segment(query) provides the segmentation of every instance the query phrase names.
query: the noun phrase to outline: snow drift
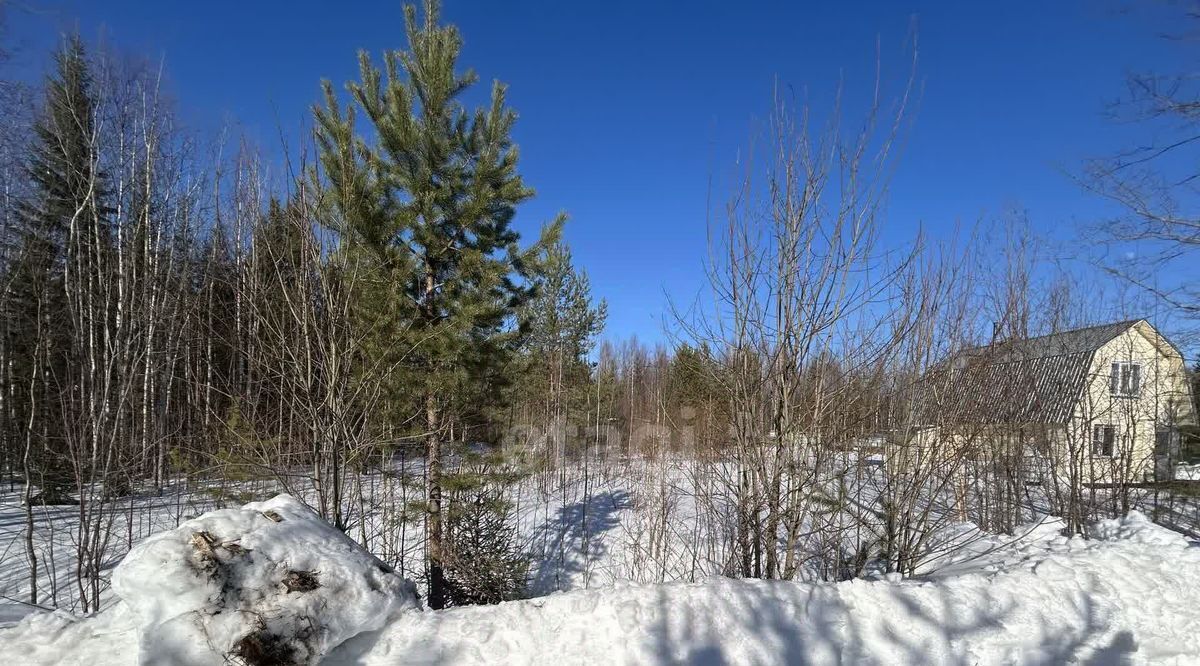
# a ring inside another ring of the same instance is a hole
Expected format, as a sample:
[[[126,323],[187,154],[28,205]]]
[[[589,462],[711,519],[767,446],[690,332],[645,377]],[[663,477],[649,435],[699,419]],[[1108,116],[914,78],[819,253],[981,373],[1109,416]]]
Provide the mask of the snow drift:
[[[188,617],[226,652],[253,623],[215,621],[220,604],[233,601],[283,623],[266,625],[281,634],[292,631],[304,641],[306,659],[332,665],[380,666],[404,663],[506,664],[649,663],[745,664],[1058,664],[1200,664],[1200,549],[1138,514],[1094,525],[1090,540],[1059,537],[1053,519],[1029,526],[1016,536],[977,537],[955,557],[915,579],[886,578],[823,584],[714,579],[691,584],[629,585],[565,593],[525,601],[436,612],[419,610],[406,583],[386,582],[378,594],[367,582],[374,559],[338,540],[291,500],[280,498],[236,512],[217,512],[143,545],[119,571],[123,604],[84,621],[63,614],[42,614],[0,634],[0,652],[25,656],[23,663],[129,664],[142,663],[212,663],[198,630],[181,626]],[[247,591],[220,590],[199,572],[190,532],[209,531],[215,536],[236,525],[244,526],[239,544],[262,553],[264,565],[244,571]],[[305,526],[286,553],[264,544],[265,531],[290,522]],[[287,592],[286,573],[299,567],[319,571],[320,587],[304,593]],[[324,629],[318,641],[288,618],[315,617]],[[247,512],[261,514],[273,509],[285,518],[273,528]],[[201,661],[183,662],[178,655],[195,655]]]
[[[566,593],[529,601],[435,613],[404,613],[379,634],[354,639],[332,653],[326,663],[380,666],[403,662],[472,664],[499,663],[893,664],[1200,664],[1200,552],[1179,535],[1155,525],[1138,513],[1125,518],[1097,524],[1092,540],[1061,538],[1050,521],[1027,527],[1021,536],[980,538],[970,556],[980,567],[969,571],[970,560],[954,561],[955,573],[907,580],[892,578],[824,584],[718,579],[698,583],[627,587]]]
[[[148,538],[132,550],[114,572],[112,585],[137,629],[138,655],[142,664],[201,666],[226,664],[233,658],[245,663],[315,664],[332,648],[363,631],[377,630],[398,611],[418,608],[415,587],[292,497],[282,494],[269,501],[215,511]]]

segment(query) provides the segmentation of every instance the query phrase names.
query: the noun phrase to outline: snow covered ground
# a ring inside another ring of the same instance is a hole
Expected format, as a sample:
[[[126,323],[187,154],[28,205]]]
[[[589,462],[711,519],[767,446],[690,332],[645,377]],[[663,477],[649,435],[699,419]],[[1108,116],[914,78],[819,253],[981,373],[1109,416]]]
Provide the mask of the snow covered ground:
[[[170,488],[163,494],[135,494],[109,505],[103,518],[108,527],[107,561],[102,572],[107,580],[113,568],[128,551],[149,535],[178,526],[182,522],[211,510],[228,506],[227,502],[201,488],[186,489],[181,484]],[[45,606],[67,609],[77,608],[78,593],[75,566],[76,545],[82,538],[77,506],[34,506],[33,510],[35,526],[34,542],[39,568],[39,603]],[[22,505],[20,489],[8,487],[0,491],[0,626],[16,620],[34,609],[18,601],[29,599],[29,565],[25,540],[25,509]],[[102,593],[105,606],[114,600],[106,579]]]
[[[531,557],[529,601],[440,612],[409,611],[360,615],[352,622],[335,621],[309,649],[331,664],[621,662],[774,663],[1059,663],[1072,654],[1082,663],[1200,663],[1195,616],[1200,618],[1200,549],[1188,546],[1200,509],[1188,495],[1152,503],[1155,521],[1180,528],[1172,533],[1139,516],[1100,525],[1091,541],[1060,538],[1061,522],[1048,517],[1001,537],[946,520],[931,539],[931,553],[912,579],[859,579],[843,583],[774,583],[718,578],[729,561],[734,515],[713,466],[675,458],[596,465],[584,476],[579,469],[545,471],[522,479],[509,489],[520,546]],[[212,612],[231,599],[208,588],[180,587],[179,553],[194,549],[191,526],[184,540],[153,537],[213,509],[225,509],[202,530],[220,537],[211,544],[218,559],[233,556],[219,544],[255,542],[254,529],[274,529],[262,521],[263,507],[238,508],[248,499],[268,499],[280,490],[268,481],[214,487],[173,485],[162,494],[126,497],[112,505],[110,555],[103,571],[103,612],[86,620],[17,603],[27,592],[23,512],[15,494],[0,493],[0,628],[26,620],[0,632],[0,654],[30,655],[26,663],[133,664],[146,636],[194,629],[220,637],[203,643],[228,651],[248,625],[231,619],[249,613],[278,632],[311,637],[316,629],[295,629],[316,607],[296,615],[288,595],[279,596],[278,579],[292,571],[318,571],[319,581],[350,580],[349,564],[327,554],[318,563],[255,546],[266,559],[258,569],[237,574],[258,596],[233,599],[234,615]],[[423,549],[420,526],[397,523],[397,511],[420,494],[377,475],[360,479],[370,499],[349,521],[347,534],[375,555],[356,555],[358,565],[379,558],[402,578],[420,580]],[[43,602],[72,608],[71,560],[77,525],[73,507],[36,507]],[[209,621],[168,626],[182,604]],[[174,543],[153,565],[141,554]],[[800,571],[800,578],[821,579],[829,573]],[[176,610],[150,613],[144,611],[167,602]],[[155,599],[160,590],[172,590],[171,599]],[[335,599],[315,606],[346,607]],[[353,544],[339,533],[337,543]],[[172,640],[194,644],[184,635]]]
[[[1090,542],[1049,538],[1011,553],[1000,570],[965,572],[935,580],[885,580],[819,584],[713,579],[701,583],[640,586],[570,593],[496,607],[403,615],[381,632],[353,640],[330,656],[329,664],[395,665],[401,656],[417,663],[608,663],[799,664],[867,663],[871,664],[1138,663],[1196,663],[1199,658],[1200,551],[1138,516],[1101,527],[1105,540]]]
[[[513,507],[519,545],[531,558],[530,596],[623,583],[693,582],[728,571],[737,518],[730,496],[731,471],[681,457],[663,459],[594,461],[586,476],[579,464],[565,470],[545,470],[520,479],[505,492]],[[161,493],[144,492],[121,498],[107,508],[108,536],[100,584],[101,608],[113,602],[111,571],[128,550],[143,539],[213,509],[230,507],[288,492],[316,506],[315,496],[303,487],[284,488],[270,479],[173,483]],[[423,574],[423,528],[419,522],[401,520],[407,506],[420,498],[421,469],[409,463],[409,483],[395,482],[395,469],[387,477],[377,472],[356,478],[354,488],[361,487],[366,499],[348,501],[347,534],[409,579],[420,581]],[[80,538],[77,507],[34,507],[34,543],[39,562],[39,604],[78,611],[74,558]],[[18,489],[0,489],[0,627],[15,621],[33,609],[17,601],[28,599],[29,574],[25,537],[25,517]],[[1200,500],[1187,494],[1144,491],[1133,504],[1156,521],[1194,538],[1200,537]],[[857,499],[869,502],[876,480],[868,476],[856,481]],[[799,571],[801,579],[829,579],[830,571]],[[938,526],[958,520],[957,515],[933,517]],[[954,546],[959,549],[976,534],[965,534]],[[824,542],[799,546],[814,549],[827,548]],[[864,466],[858,470],[879,473],[882,467]]]
[[[699,580],[725,572],[736,517],[718,477],[711,473],[711,468],[680,457],[660,460],[621,461],[594,466],[585,477],[578,466],[563,471],[540,472],[517,481],[505,494],[512,505],[519,547],[531,558],[529,596],[633,582],[650,583]],[[169,486],[161,496],[146,493],[121,499],[110,508],[111,537],[101,594],[105,608],[116,600],[109,585],[112,570],[128,550],[151,534],[172,528],[209,510],[238,506],[248,499],[266,499],[284,490],[266,480],[210,487]],[[362,482],[368,489],[365,515],[353,515],[347,533],[410,580],[419,580],[423,574],[424,541],[421,524],[398,521],[398,513],[419,497],[419,489],[385,489],[378,475],[367,476]],[[39,600],[43,604],[75,611],[76,586],[72,577],[79,524],[75,507],[35,507],[35,546],[39,561]],[[18,492],[0,493],[0,625],[9,624],[35,609],[17,602],[28,597],[28,562],[26,557],[24,512]],[[409,471],[419,481],[420,469]],[[314,506],[315,498],[300,494]]]
[[[1174,469],[1173,478],[1177,480],[1200,480],[1200,464],[1196,464],[1178,463]]]
[[[587,663],[807,664],[861,663],[866,664],[1200,664],[1200,547],[1136,514],[1093,526],[1090,540],[1059,537],[1054,520],[1026,526],[1015,537],[982,537],[925,576],[826,583],[747,581],[713,578],[694,583],[630,584],[561,593],[524,601],[435,612],[400,605],[380,611],[378,623],[348,607],[336,636],[359,634],[330,649],[322,664],[371,666],[407,663],[495,663],[564,664]],[[89,620],[62,614],[37,614],[0,633],[0,653],[21,656],[24,664],[85,664],[99,666],[138,663],[138,645],[146,636],[146,617],[125,600]],[[177,564],[166,563],[164,586],[142,586],[137,606],[152,601],[178,608],[184,575]],[[204,523],[227,539],[300,521],[294,512],[275,527],[235,512]],[[356,555],[304,564],[322,568],[320,580],[358,581],[370,561]],[[117,578],[153,576],[147,548],[118,567]],[[305,612],[323,627],[342,611],[336,594]],[[245,509],[262,515],[270,507],[291,506],[283,499]],[[161,540],[179,547],[179,535],[194,530],[194,524]],[[226,631],[246,631],[246,624],[233,622]],[[218,640],[230,645],[237,635],[221,635]]]

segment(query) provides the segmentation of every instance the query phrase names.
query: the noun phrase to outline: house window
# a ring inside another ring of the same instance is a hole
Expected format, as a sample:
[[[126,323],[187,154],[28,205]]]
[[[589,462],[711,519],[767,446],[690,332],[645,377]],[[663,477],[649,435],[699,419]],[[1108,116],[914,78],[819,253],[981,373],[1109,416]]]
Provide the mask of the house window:
[[[1109,457],[1113,456],[1115,441],[1115,427],[1112,425],[1104,425],[1098,424],[1093,426],[1092,455]]]
[[[1168,456],[1172,455],[1177,447],[1176,431],[1170,428],[1158,428],[1155,433],[1155,456]]]
[[[1111,366],[1110,381],[1110,394],[1116,396],[1138,396],[1140,389],[1140,365],[1128,362],[1113,362]]]

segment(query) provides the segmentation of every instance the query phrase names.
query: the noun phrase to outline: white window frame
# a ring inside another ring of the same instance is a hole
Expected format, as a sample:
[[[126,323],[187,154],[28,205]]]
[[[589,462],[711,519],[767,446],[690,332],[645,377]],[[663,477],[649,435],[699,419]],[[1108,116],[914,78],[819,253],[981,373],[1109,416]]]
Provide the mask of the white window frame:
[[[1129,361],[1113,361],[1110,366],[1109,386],[1110,390],[1110,395],[1122,397],[1136,397],[1140,396],[1142,376],[1140,363]]]

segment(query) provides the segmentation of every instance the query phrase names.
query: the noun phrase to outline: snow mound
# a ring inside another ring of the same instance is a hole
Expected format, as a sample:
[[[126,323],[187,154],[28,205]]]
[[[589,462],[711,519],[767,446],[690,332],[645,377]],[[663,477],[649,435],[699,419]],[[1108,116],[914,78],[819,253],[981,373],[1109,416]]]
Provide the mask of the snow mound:
[[[1149,546],[1169,548],[1186,548],[1188,543],[1181,534],[1159,527],[1143,514],[1137,511],[1131,511],[1124,517],[1099,521],[1091,526],[1088,533],[1092,538],[1107,541],[1121,541],[1144,544]]]
[[[280,495],[270,500],[212,512],[146,539],[132,550],[114,572],[113,589],[136,619],[141,665],[209,666],[231,663],[260,664],[315,664],[331,649],[361,632],[378,630],[399,611],[419,608],[415,587],[289,495]]]
[[[636,585],[563,593],[533,600],[436,612],[402,614],[382,631],[352,639],[328,655],[325,665],[388,666],[403,663],[506,664],[875,664],[879,665],[976,664],[1200,664],[1200,548],[1189,548],[1179,536],[1133,516],[1103,528],[1110,540],[1059,537],[1053,520],[1026,527],[1027,538],[1006,537],[1015,552],[971,571],[961,562],[958,575],[938,579],[864,580],[818,584],[715,578],[692,584]]]

